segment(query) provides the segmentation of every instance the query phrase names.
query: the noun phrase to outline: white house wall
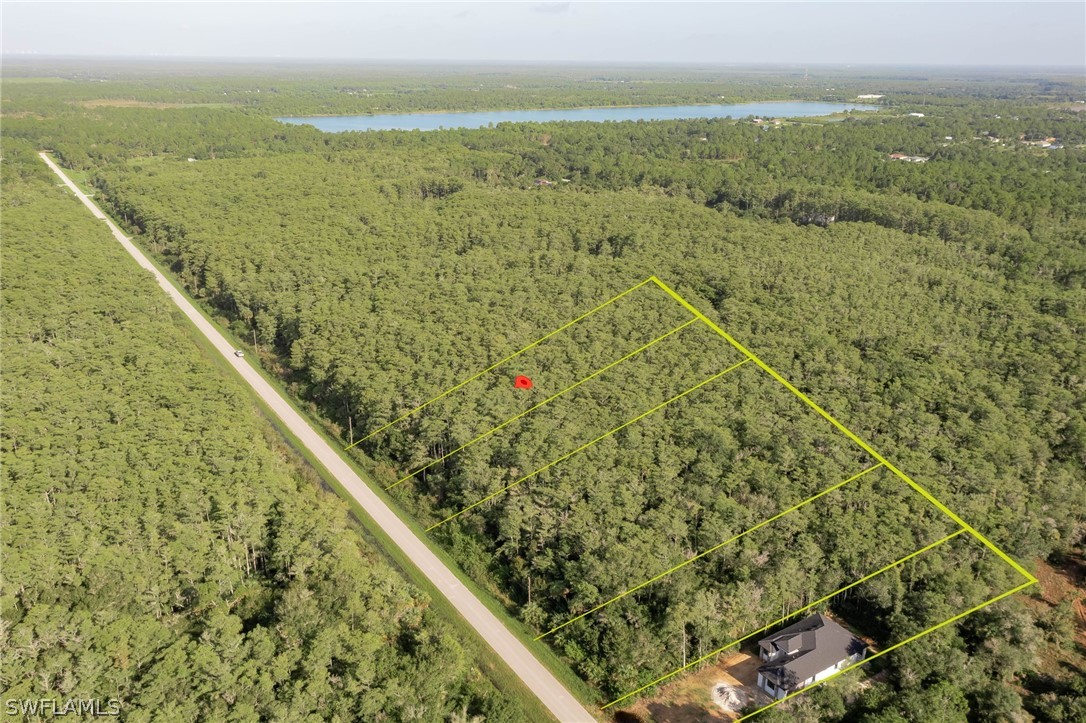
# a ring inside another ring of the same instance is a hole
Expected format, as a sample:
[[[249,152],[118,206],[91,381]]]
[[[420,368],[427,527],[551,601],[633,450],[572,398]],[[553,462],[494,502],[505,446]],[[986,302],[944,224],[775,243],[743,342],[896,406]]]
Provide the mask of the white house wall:
[[[804,683],[804,686],[823,680],[845,668],[863,659],[867,650],[864,650],[839,662],[835,665],[822,671]]]
[[[866,654],[866,649],[849,657],[805,680],[790,692],[795,692],[815,683],[822,681],[843,669],[863,659]],[[785,697],[788,693],[782,689],[770,690],[770,681],[760,672],[757,679],[757,686],[772,697],[779,699]]]

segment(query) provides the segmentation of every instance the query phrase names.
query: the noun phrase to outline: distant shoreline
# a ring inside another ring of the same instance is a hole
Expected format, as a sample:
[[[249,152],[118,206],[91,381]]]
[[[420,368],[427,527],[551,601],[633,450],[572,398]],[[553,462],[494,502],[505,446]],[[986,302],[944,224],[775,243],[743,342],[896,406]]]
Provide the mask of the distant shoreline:
[[[853,111],[860,113],[876,112],[886,107],[855,102],[775,100],[771,101],[750,101],[738,103],[634,105],[570,108],[450,111],[433,111],[387,113],[272,116],[278,122],[291,125],[307,125],[325,133],[370,132],[429,132],[441,130],[477,130],[503,124],[608,123],[689,121],[694,119],[740,121],[745,118],[760,118],[779,120],[846,118]]]
[[[560,108],[529,108],[519,107],[491,108],[476,110],[443,110],[433,109],[403,112],[306,114],[302,115],[276,116],[275,121],[290,122],[283,119],[373,117],[384,116],[418,116],[444,114],[458,115],[478,113],[531,112],[551,112],[642,108],[699,107],[710,107],[726,105],[746,105],[780,103],[822,103],[842,105],[848,105],[849,101],[832,101],[797,99],[761,100],[760,101],[738,100],[733,102],[699,103],[630,104],[564,107]],[[875,106],[870,103],[858,103],[857,106],[871,106],[853,109],[863,112],[875,112],[890,106]]]

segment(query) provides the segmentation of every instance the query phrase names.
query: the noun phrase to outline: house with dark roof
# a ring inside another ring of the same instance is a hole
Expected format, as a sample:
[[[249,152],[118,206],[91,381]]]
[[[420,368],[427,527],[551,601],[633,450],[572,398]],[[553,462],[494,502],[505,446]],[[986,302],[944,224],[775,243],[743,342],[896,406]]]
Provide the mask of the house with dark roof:
[[[758,670],[757,686],[776,700],[828,677],[834,673],[863,659],[867,650],[866,644],[837,623],[821,614],[815,614],[759,641],[760,657],[763,663]]]

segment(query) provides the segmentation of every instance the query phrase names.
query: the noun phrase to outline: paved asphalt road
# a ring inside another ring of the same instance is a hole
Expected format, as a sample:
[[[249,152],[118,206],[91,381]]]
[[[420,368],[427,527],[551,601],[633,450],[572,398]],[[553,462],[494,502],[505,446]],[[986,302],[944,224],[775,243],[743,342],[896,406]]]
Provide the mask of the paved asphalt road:
[[[63,172],[45,153],[40,153],[41,158],[96,217],[105,221],[115,237],[138,263],[153,274],[158,283],[172,300],[294,434],[359,503],[393,541],[429,579],[505,663],[545,705],[559,721],[566,723],[589,723],[596,720],[535,657],[457,578],[434,554],[362,480],[312,427],[244,359],[235,357],[233,347],[154,266],[142,253]]]

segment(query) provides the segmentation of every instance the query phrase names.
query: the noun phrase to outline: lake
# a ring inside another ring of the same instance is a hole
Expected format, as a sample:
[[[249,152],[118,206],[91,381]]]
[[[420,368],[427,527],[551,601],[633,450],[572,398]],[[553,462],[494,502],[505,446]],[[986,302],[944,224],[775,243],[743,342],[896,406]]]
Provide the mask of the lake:
[[[518,110],[471,112],[421,113],[347,116],[285,117],[276,120],[293,124],[308,124],[327,132],[379,130],[435,130],[443,128],[479,128],[504,122],[605,121],[668,120],[699,118],[741,118],[749,116],[783,118],[824,116],[849,110],[872,111],[879,107],[861,104],[795,101],[760,102],[724,105],[696,105],[569,109],[561,110]]]

